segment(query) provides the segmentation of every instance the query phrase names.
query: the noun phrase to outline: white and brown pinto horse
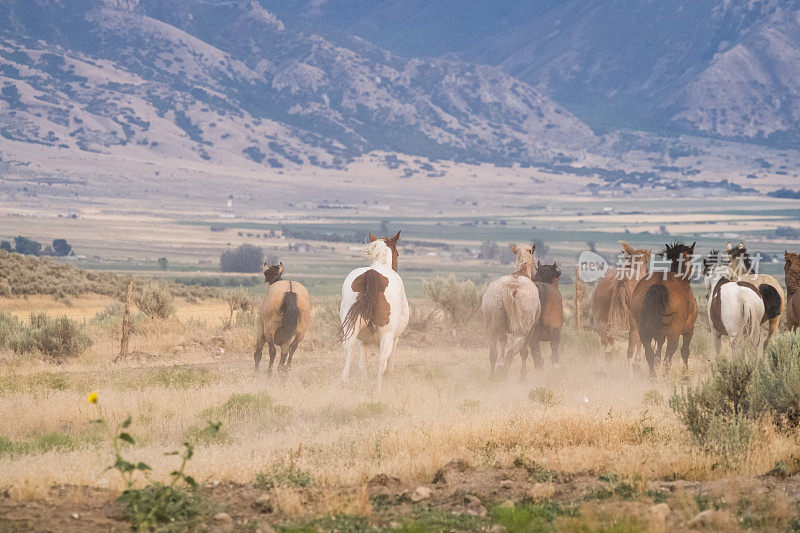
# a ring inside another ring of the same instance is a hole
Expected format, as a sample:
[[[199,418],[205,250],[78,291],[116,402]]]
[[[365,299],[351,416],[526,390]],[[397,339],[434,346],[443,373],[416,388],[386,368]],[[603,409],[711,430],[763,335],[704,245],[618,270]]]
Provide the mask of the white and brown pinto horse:
[[[758,288],[748,281],[732,281],[732,272],[728,265],[720,262],[718,252],[711,251],[709,259],[703,259],[703,272],[707,294],[707,315],[710,326],[715,335],[715,354],[719,356],[721,345],[721,336],[728,335],[731,347],[734,347],[737,341],[751,341],[753,348],[759,344],[761,323],[765,312],[765,305]]]
[[[763,300],[765,309],[762,322],[767,324],[767,335],[764,344],[765,349],[773,335],[777,334],[781,316],[784,312],[786,307],[786,298],[783,289],[778,281],[770,275],[756,273],[751,257],[743,243],[735,247],[729,242],[727,246],[727,251],[730,257],[730,268],[732,281],[747,281],[756,287]]]
[[[521,378],[525,377],[528,346],[535,336],[534,328],[539,320],[541,312],[539,292],[536,285],[532,280],[534,273],[533,253],[536,245],[530,247],[509,245],[516,258],[516,268],[513,274],[500,277],[489,284],[483,296],[481,305],[490,341],[490,351],[489,356],[492,374],[498,362],[507,369],[514,357],[518,352],[522,358]],[[507,341],[510,341],[510,348],[504,356]]]
[[[379,349],[376,390],[376,396],[381,393],[383,377],[401,335],[407,326],[409,319],[409,306],[402,279],[397,273],[397,257],[396,244],[399,237],[399,232],[392,238],[378,239],[369,234],[371,242],[364,247],[364,253],[370,261],[370,266],[354,269],[345,279],[342,289],[342,301],[340,306],[341,334],[345,355],[345,364],[341,378],[346,381],[349,377],[350,367],[354,353],[358,351],[360,371],[364,374],[366,351],[365,342],[376,336],[379,341]]]

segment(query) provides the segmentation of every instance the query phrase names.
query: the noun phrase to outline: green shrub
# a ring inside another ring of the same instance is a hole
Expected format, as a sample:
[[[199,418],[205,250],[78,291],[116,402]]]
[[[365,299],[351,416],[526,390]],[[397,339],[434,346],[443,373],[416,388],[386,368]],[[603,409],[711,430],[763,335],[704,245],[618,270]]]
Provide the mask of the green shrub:
[[[516,503],[513,507],[494,507],[490,513],[492,520],[509,532],[517,532],[540,531],[548,529],[547,526],[562,516],[578,516],[578,510],[573,507],[565,507],[556,502],[546,501],[544,502]]]
[[[168,524],[173,528],[179,525],[181,529],[193,529],[204,515],[210,514],[208,504],[195,490],[188,490],[155,482],[140,489],[129,489],[123,492],[119,500],[124,506],[123,517],[130,522],[133,530],[138,531],[146,531],[153,530]]]
[[[755,395],[754,391],[755,357],[742,352],[732,354],[731,358],[719,356],[712,367],[711,376],[694,387],[690,386],[681,391],[676,390],[669,402],[670,406],[687,427],[697,443],[707,449],[719,452],[727,457],[745,450],[748,446],[754,434],[754,420],[757,416],[757,411],[754,406]]]
[[[91,339],[83,331],[79,324],[65,316],[53,319],[48,317],[45,313],[33,313],[30,318],[30,323],[26,325],[17,324],[16,329],[8,328],[9,333],[4,342],[6,346],[18,354],[24,354],[31,353],[37,350],[43,354],[56,359],[75,357],[83,353],[92,343]],[[0,331],[2,331],[2,322],[0,322]]]
[[[262,490],[268,490],[277,487],[284,487],[288,488],[297,487],[308,487],[314,485],[315,481],[313,475],[309,472],[298,467],[294,460],[287,463],[281,462],[274,464],[268,472],[258,473],[253,484],[254,488]]]
[[[65,316],[54,319],[46,319],[37,323],[38,327],[31,326],[34,342],[37,349],[44,354],[57,359],[77,356],[84,352],[92,343],[91,339],[82,330],[78,323]]]
[[[173,298],[169,291],[164,287],[160,285],[151,285],[138,292],[134,297],[135,305],[146,315],[151,318],[157,318],[166,319],[176,312],[173,303]]]
[[[457,281],[453,275],[447,278],[438,277],[430,280],[423,280],[423,290],[427,298],[443,310],[454,323],[461,324],[468,322],[476,316],[480,310],[484,287],[477,286],[472,280]]]
[[[779,335],[772,339],[759,363],[755,381],[755,385],[758,408],[770,412],[775,423],[780,427],[798,427],[800,423],[800,331]]]
[[[9,340],[19,331],[20,325],[17,318],[9,313],[5,312],[0,312],[0,348],[10,348]]]

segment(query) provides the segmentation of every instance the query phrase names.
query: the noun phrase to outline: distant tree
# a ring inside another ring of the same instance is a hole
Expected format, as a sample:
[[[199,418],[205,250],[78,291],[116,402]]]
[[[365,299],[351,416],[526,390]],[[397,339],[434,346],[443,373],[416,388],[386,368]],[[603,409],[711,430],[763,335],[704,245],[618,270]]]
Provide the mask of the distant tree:
[[[480,247],[480,257],[485,260],[492,260],[498,258],[500,254],[500,248],[496,242],[492,240],[487,240],[482,243]]]
[[[15,244],[15,251],[21,254],[26,255],[33,255],[37,256],[41,254],[42,247],[41,243],[27,238],[22,236],[18,236],[14,238]]]
[[[13,252],[13,248],[10,242],[5,240],[1,241],[0,242],[0,250],[2,250],[8,252]]]
[[[247,244],[244,244],[235,249],[223,252],[220,259],[220,267],[223,272],[239,272],[246,273],[261,272],[263,264],[263,251],[258,247]]]
[[[72,248],[65,239],[55,239],[52,243],[52,249],[55,255],[60,256],[67,256],[71,254]]]
[[[160,269],[164,271],[168,270],[168,262],[167,258],[163,257],[162,257],[157,260]]]
[[[7,101],[12,108],[19,106],[20,100],[20,94],[15,84],[10,84],[0,88],[0,96],[3,100]]]

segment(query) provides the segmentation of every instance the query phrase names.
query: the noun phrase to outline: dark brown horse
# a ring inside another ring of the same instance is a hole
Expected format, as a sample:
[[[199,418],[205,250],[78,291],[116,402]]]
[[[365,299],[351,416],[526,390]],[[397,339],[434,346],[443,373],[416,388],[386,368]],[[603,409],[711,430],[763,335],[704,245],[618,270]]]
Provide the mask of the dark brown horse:
[[[665,355],[665,371],[669,366],[682,336],[681,354],[684,364],[684,372],[688,371],[689,348],[698,314],[697,304],[690,285],[691,273],[691,258],[694,252],[695,242],[690,247],[678,241],[670,245],[666,245],[662,255],[670,261],[670,272],[652,272],[638,282],[631,297],[631,312],[636,322],[640,340],[644,348],[651,375],[655,375],[661,360],[661,352],[665,340],[667,344]],[[653,341],[658,345],[654,351]]]
[[[633,249],[626,241],[620,241],[624,260],[619,268],[610,268],[599,282],[592,295],[591,308],[593,328],[599,335],[605,354],[606,360],[610,360],[614,338],[628,331],[627,359],[630,366],[633,362],[635,356],[640,352],[641,346],[635,321],[630,312],[630,300],[634,289],[639,280],[646,275],[651,253],[650,249]]]
[[[787,289],[788,296],[787,313],[787,323],[789,328],[793,331],[800,328],[800,254],[792,253],[785,250],[785,264],[784,268],[785,274],[785,282]]]
[[[543,366],[543,360],[540,349],[540,341],[550,342],[552,363],[557,369],[559,361],[559,347],[563,322],[563,307],[562,298],[558,286],[561,272],[556,263],[544,265],[538,260],[535,274],[532,278],[538,290],[541,308],[540,319],[531,334],[531,351],[534,363],[538,369]]]

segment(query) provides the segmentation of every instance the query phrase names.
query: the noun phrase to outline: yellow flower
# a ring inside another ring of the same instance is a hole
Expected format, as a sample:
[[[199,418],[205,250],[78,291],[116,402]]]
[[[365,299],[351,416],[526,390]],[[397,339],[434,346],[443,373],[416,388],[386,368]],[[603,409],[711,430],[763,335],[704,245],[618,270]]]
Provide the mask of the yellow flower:
[[[88,401],[93,404],[95,404],[97,403],[99,398],[97,393],[95,392],[91,392],[88,397]]]

